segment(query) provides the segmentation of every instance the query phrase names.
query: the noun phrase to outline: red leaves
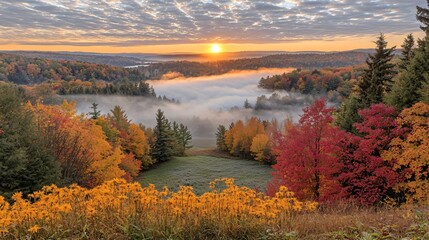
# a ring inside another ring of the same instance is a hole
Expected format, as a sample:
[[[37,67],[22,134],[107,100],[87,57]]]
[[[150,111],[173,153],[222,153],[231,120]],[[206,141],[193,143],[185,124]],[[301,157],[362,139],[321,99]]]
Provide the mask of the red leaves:
[[[311,106],[305,109],[303,114],[298,124],[289,128],[286,136],[278,139],[279,144],[276,150],[279,154],[277,158],[277,164],[272,167],[276,170],[273,175],[275,179],[274,182],[280,182],[296,193],[299,198],[304,199],[310,199],[320,201],[330,201],[340,196],[341,190],[340,186],[335,179],[336,172],[342,167],[337,157],[341,151],[340,144],[345,136],[345,132],[331,125],[333,120],[330,114],[333,109],[326,106],[326,100],[322,99],[317,101]]]
[[[354,125],[359,132],[359,136],[346,133],[331,125],[333,119],[330,114],[333,110],[327,107],[325,100],[318,100],[311,106],[305,109],[299,123],[289,128],[286,135],[278,138],[279,145],[275,151],[278,153],[277,163],[274,167],[274,180],[269,185],[269,191],[273,192],[281,184],[285,185],[297,194],[298,198],[315,200],[323,202],[346,198],[351,199],[362,205],[373,205],[383,201],[388,194],[394,197],[392,189],[401,179],[399,174],[394,169],[395,160],[386,161],[381,157],[382,153],[389,149],[389,145],[393,139],[403,138],[407,128],[399,127],[396,121],[397,114],[394,108],[381,104],[372,105],[369,109],[358,111],[363,121]]]
[[[381,104],[375,104],[368,109],[360,110],[359,114],[364,122],[355,124],[356,128],[363,137],[355,136],[350,137],[350,145],[344,149],[342,159],[344,166],[338,178],[348,195],[362,205],[373,205],[383,200],[392,186],[398,182],[398,175],[393,169],[392,163],[384,161],[380,154],[387,149],[392,139],[400,135],[395,119],[397,114],[394,108]]]

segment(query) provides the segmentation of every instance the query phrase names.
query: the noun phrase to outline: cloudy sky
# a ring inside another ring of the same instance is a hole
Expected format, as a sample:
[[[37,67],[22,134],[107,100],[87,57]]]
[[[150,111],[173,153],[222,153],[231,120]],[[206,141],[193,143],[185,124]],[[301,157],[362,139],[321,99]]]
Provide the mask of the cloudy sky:
[[[381,32],[385,33],[392,44],[400,44],[405,34],[412,32],[419,33],[418,24],[415,18],[415,5],[426,6],[426,0],[246,0],[13,0],[0,0],[0,49],[96,51],[103,52],[207,52],[213,42],[220,43],[224,51],[265,50],[334,50],[372,47],[371,41]]]

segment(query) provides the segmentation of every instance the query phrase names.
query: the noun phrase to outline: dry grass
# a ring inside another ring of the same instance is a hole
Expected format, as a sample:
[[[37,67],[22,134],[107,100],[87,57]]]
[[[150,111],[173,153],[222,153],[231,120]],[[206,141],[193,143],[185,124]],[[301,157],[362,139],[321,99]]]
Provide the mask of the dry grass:
[[[429,208],[396,208],[392,209],[384,208],[361,208],[343,205],[321,210],[315,212],[295,215],[291,218],[289,228],[283,230],[291,232],[296,232],[296,239],[400,239],[404,238],[423,239],[429,239]]]

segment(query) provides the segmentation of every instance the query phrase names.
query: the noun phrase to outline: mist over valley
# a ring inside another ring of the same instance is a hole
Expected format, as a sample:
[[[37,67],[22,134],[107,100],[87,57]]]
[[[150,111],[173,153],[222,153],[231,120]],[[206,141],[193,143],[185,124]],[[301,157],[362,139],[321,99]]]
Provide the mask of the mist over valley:
[[[78,113],[89,113],[92,103],[97,103],[102,114],[106,114],[117,105],[121,106],[127,114],[130,120],[136,123],[142,123],[146,126],[153,128],[155,124],[155,114],[158,108],[163,110],[169,120],[179,122],[188,126],[193,136],[192,144],[196,147],[215,147],[215,140],[214,136],[216,129],[219,124],[227,126],[234,121],[247,119],[254,116],[264,120],[270,120],[274,118],[280,121],[290,118],[295,120],[311,97],[277,90],[274,92],[281,96],[287,96],[294,100],[292,104],[282,108],[274,108],[277,110],[260,110],[256,111],[252,108],[244,108],[244,103],[247,99],[250,105],[254,106],[257,98],[263,95],[270,96],[274,91],[258,88],[260,78],[275,74],[281,74],[291,72],[291,68],[284,69],[265,69],[245,71],[237,71],[221,75],[190,78],[181,78],[169,80],[159,80],[149,81],[158,96],[163,96],[178,101],[178,103],[169,102],[151,98],[132,96],[74,95],[64,96],[65,99],[76,101]]]

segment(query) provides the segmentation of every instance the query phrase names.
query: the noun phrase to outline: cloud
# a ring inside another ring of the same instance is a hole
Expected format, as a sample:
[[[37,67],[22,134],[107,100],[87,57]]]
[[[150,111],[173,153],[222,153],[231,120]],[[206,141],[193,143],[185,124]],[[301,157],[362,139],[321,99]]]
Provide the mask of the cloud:
[[[209,42],[217,39],[221,41],[237,43],[269,43],[303,39],[310,40],[324,40],[340,36],[374,34],[381,32],[401,34],[418,31],[418,24],[415,19],[415,5],[425,6],[426,1],[382,0],[267,0],[148,0],[18,0],[16,1],[1,1],[0,6],[0,39],[4,42],[24,44],[35,44],[43,42],[54,45],[78,45],[86,46],[97,45],[130,46]]]

